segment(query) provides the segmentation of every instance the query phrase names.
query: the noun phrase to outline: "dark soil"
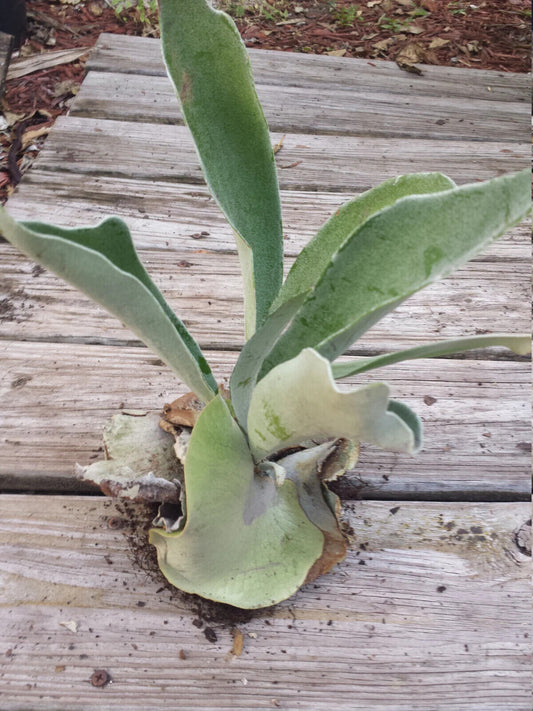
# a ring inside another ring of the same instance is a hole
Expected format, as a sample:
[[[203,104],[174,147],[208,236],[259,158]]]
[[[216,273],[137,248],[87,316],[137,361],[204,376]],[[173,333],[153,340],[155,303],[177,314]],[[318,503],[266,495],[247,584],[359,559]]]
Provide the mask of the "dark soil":
[[[207,640],[213,643],[216,642],[216,632],[211,625],[230,630],[251,620],[256,617],[268,617],[272,608],[264,608],[256,610],[246,610],[208,600],[179,590],[168,582],[159,569],[155,547],[148,543],[148,532],[157,513],[158,506],[153,504],[135,504],[125,501],[116,500],[115,506],[122,518],[114,518],[109,520],[120,521],[120,526],[115,523],[113,527],[122,529],[128,543],[130,559],[135,568],[144,572],[158,585],[157,593],[165,592],[166,600],[170,594],[171,601],[175,601],[178,606],[187,608],[192,614],[192,624],[202,630]]]

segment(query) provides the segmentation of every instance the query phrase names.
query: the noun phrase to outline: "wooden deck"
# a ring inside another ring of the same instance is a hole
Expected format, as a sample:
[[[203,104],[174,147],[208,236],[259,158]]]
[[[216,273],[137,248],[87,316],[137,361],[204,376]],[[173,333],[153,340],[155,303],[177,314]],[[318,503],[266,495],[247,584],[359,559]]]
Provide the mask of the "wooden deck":
[[[209,604],[195,602],[166,588],[128,522],[147,516],[140,507],[116,505],[74,480],[74,462],[85,464],[102,456],[101,433],[105,420],[122,408],[156,410],[186,390],[132,334],[88,300],[2,243],[0,270],[1,449],[0,454],[0,709],[66,709],[282,709],[371,711],[530,711],[530,363],[501,350],[390,366],[378,376],[424,418],[426,447],[414,460],[365,448],[356,470],[345,477],[342,490],[355,540],[346,562],[275,609],[232,617]],[[72,226],[96,222],[114,213],[128,221],[141,256],[158,285],[205,350],[219,380],[227,379],[243,341],[240,277],[231,233],[202,182],[198,161],[162,65],[156,40],[103,35],[90,59],[89,72],[68,116],[57,122],[37,162],[8,203],[12,216]],[[285,223],[287,265],[330,213],[349,197],[394,174],[441,169],[460,184],[520,169],[531,160],[528,76],[428,66],[419,78],[387,62],[251,51],[254,73],[275,143],[285,136],[277,157]],[[364,336],[349,356],[354,358],[442,338],[492,331],[530,331],[530,230],[523,224],[451,277],[413,297]],[[94,670],[106,670],[112,681],[100,687],[90,683]],[[242,632],[244,645],[240,656],[230,653]]]

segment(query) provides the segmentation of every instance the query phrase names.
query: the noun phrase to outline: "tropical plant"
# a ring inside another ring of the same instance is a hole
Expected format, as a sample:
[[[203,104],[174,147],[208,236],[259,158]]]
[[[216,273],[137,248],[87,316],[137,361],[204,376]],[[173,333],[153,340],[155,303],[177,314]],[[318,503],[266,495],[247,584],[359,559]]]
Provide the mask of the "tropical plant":
[[[305,582],[326,571],[345,555],[347,543],[339,518],[340,504],[325,484],[354,465],[360,441],[396,452],[414,453],[421,445],[421,421],[406,405],[391,399],[385,383],[370,383],[348,391],[338,387],[334,379],[410,358],[431,357],[489,345],[504,345],[523,355],[529,351],[528,336],[493,335],[433,343],[402,352],[337,364],[332,362],[369,328],[416,291],[451,272],[525,216],[530,208],[530,183],[527,171],[459,187],[439,172],[408,175],[389,180],[343,205],[300,253],[282,286],[282,231],[279,193],[269,131],[255,91],[247,52],[231,19],[202,0],[161,0],[162,45],[165,62],[180,99],[184,117],[194,137],[207,183],[233,230],[244,277],[245,343],[231,377],[229,394],[219,387],[197,343],[163,298],[137,257],[127,225],[114,216],[93,227],[67,229],[36,222],[15,222],[4,209],[0,213],[2,234],[22,251],[86,293],[120,319],[154,350],[195,394],[180,408],[191,416],[192,431],[176,427],[176,451],[185,463],[181,490],[183,515],[173,521],[162,513],[150,535],[163,573],[177,588],[244,608],[263,607],[289,597]],[[176,477],[173,449],[153,420],[130,422],[119,416],[105,430],[109,460],[92,465],[94,479],[118,478],[147,481]]]

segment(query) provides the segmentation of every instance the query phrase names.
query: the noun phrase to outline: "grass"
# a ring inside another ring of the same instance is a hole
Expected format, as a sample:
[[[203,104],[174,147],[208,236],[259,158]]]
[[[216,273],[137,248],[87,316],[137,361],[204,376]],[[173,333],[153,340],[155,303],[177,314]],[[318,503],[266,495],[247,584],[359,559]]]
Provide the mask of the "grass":
[[[131,9],[135,9],[141,23],[143,24],[150,24],[152,20],[152,16],[156,14],[158,10],[158,5],[157,0],[105,0],[108,5],[113,8],[118,18],[123,16],[124,12]]]
[[[351,27],[357,18],[358,21],[362,16],[362,10],[356,5],[340,6],[335,2],[331,9],[331,15],[340,27]]]

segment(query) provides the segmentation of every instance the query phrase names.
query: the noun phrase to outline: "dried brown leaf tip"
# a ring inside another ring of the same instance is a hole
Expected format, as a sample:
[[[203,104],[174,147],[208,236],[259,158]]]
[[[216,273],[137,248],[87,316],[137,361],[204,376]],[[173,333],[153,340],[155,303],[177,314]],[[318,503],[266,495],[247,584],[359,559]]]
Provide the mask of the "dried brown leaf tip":
[[[190,392],[178,398],[171,403],[164,405],[162,414],[163,420],[172,425],[177,426],[183,426],[193,428],[204,406],[202,402],[198,399],[194,393]]]
[[[159,424],[162,429],[175,435],[174,427],[186,427],[193,428],[205,405],[193,392],[189,392],[170,403],[163,406],[162,419]],[[226,400],[230,400],[230,391],[221,383],[219,386],[219,393]]]

